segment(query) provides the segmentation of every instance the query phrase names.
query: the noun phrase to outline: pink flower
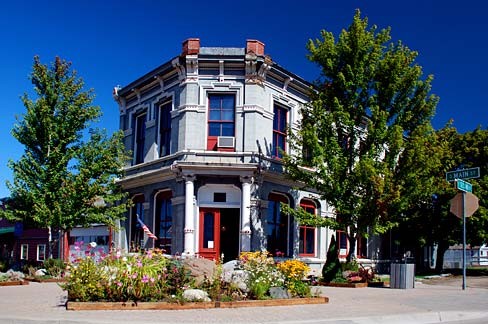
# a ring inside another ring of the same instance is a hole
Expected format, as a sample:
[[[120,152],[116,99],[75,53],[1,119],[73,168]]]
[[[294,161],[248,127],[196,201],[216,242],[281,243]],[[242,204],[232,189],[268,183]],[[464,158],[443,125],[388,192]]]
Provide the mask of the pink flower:
[[[134,279],[137,278],[138,274],[137,276],[137,273],[133,273],[135,274],[132,274],[132,278]]]
[[[122,287],[123,283],[122,285],[122,282],[118,281],[117,284],[118,287]]]
[[[142,263],[139,259],[137,262],[137,267],[141,268],[142,267]]]
[[[142,279],[140,280],[144,283],[147,283],[149,281],[149,277],[147,275],[143,275]],[[153,279],[152,277],[151,279]]]

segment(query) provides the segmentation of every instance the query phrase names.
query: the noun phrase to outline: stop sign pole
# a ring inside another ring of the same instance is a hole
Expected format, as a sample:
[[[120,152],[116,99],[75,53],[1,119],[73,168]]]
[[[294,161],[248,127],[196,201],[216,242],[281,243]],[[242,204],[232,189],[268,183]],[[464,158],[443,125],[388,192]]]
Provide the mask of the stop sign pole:
[[[466,290],[466,218],[472,215],[478,208],[478,198],[472,194],[472,185],[461,179],[478,178],[480,175],[479,168],[473,168],[471,169],[467,169],[446,173],[446,179],[450,181],[454,180],[456,188],[461,191],[451,201],[451,212],[462,219],[463,227],[463,274],[462,289]],[[466,199],[467,194],[469,199],[468,205]],[[458,208],[459,202],[460,201],[461,209]],[[470,211],[466,212],[467,206]]]

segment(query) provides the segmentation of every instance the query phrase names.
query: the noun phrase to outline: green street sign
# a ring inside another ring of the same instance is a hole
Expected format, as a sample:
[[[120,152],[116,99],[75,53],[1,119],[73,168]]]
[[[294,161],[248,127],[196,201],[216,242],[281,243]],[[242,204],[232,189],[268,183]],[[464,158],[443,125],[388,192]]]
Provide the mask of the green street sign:
[[[457,189],[466,192],[472,192],[472,185],[469,183],[465,181],[458,179],[456,181],[455,179],[456,187]]]
[[[458,170],[454,171],[446,172],[446,180],[449,181],[453,181],[457,179],[464,179],[479,178],[480,176],[480,168],[478,167],[474,167],[476,168],[471,168]]]

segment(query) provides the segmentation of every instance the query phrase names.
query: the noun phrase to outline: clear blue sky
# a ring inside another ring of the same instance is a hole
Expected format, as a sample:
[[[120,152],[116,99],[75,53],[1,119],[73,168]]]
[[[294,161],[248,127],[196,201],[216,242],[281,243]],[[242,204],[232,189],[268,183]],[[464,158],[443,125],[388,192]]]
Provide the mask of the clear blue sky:
[[[308,39],[319,37],[320,30],[325,29],[337,34],[351,23],[356,7],[374,24],[381,28],[391,26],[393,40],[401,40],[410,48],[419,51],[418,61],[426,74],[434,74],[433,92],[441,97],[433,123],[436,128],[441,128],[451,117],[460,133],[472,130],[480,125],[485,129],[488,125],[487,95],[488,23],[486,16],[488,4],[481,0],[460,2],[451,0],[437,1],[422,0],[398,1],[325,1],[321,0],[301,1],[162,1],[151,0],[129,1],[124,0],[32,1],[17,0],[4,2],[0,11],[0,75],[2,79],[0,90],[2,118],[0,128],[0,197],[9,196],[5,181],[12,178],[11,170],[6,166],[9,159],[18,160],[24,149],[10,134],[16,115],[24,114],[24,108],[19,98],[24,92],[31,92],[32,87],[28,79],[31,69],[34,55],[39,55],[43,63],[51,63],[57,55],[71,62],[89,88],[94,88],[96,95],[95,104],[101,106],[104,115],[95,126],[107,129],[110,133],[118,129],[118,108],[112,97],[112,88],[116,85],[125,85],[180,53],[182,40],[192,37],[200,38],[202,46],[244,47],[246,39],[259,39],[266,44],[265,52],[282,66],[310,81],[318,77],[319,69],[307,61],[305,45]]]

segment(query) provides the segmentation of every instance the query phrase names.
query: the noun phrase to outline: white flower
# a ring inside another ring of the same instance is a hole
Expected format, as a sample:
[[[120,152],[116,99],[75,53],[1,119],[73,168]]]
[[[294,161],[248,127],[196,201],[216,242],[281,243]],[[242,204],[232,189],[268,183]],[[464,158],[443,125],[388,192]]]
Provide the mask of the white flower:
[[[97,245],[97,243],[95,242],[90,242],[89,244],[91,248],[95,248]]]

